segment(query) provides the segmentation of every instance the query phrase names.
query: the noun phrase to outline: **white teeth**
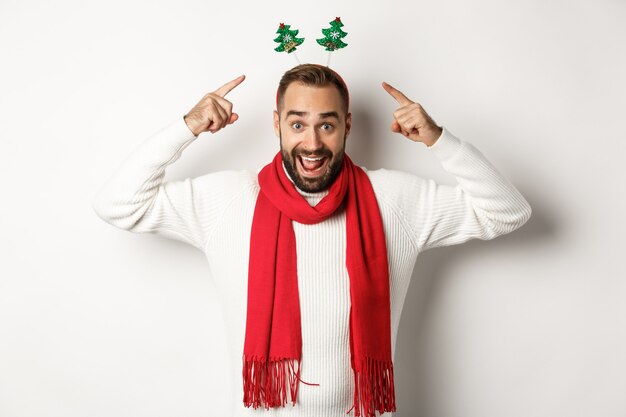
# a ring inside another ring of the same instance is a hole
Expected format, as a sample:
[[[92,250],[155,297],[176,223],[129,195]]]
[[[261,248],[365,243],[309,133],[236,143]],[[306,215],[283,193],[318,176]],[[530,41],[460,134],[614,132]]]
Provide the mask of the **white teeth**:
[[[312,158],[301,156],[304,160],[313,162],[322,160],[325,157]]]

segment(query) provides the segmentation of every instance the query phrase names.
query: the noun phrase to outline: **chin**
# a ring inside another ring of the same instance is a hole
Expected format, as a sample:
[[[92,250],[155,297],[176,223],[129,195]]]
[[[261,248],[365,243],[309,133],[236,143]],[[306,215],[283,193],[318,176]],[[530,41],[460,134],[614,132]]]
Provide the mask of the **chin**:
[[[313,177],[306,177],[300,174],[296,165],[297,164],[296,160],[297,156],[293,155],[287,155],[283,150],[282,152],[283,160],[286,170],[298,189],[305,192],[313,193],[322,191],[330,187],[338,175],[343,165],[343,155],[334,156],[330,158],[324,171],[317,176]]]
[[[302,151],[294,148],[290,152],[282,147],[282,133],[279,132],[281,146],[280,150],[284,165],[287,172],[297,188],[304,192],[313,193],[320,192],[327,189],[332,185],[342,169],[344,160],[346,136],[344,134],[343,146],[341,150],[336,154],[325,147],[314,152],[315,155],[323,156],[327,158],[325,165],[319,175],[313,176],[304,176],[299,171],[302,167],[302,161],[298,159],[303,155],[307,154],[311,157],[311,153]]]

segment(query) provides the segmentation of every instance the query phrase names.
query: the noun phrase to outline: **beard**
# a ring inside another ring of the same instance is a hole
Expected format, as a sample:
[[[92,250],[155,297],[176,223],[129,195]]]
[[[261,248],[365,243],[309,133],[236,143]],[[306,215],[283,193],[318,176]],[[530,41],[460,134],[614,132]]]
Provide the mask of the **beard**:
[[[287,172],[293,181],[297,188],[305,192],[313,193],[322,191],[329,187],[335,180],[339,174],[343,166],[343,162],[345,151],[346,135],[344,135],[344,142],[340,153],[334,154],[328,148],[324,147],[314,152],[301,151],[296,147],[289,154],[282,146],[282,134],[279,132],[281,144],[281,153],[284,165]],[[305,156],[314,155],[319,156],[323,156],[327,158],[327,164],[326,171],[320,175],[314,178],[303,177],[299,173],[296,166],[298,155]]]

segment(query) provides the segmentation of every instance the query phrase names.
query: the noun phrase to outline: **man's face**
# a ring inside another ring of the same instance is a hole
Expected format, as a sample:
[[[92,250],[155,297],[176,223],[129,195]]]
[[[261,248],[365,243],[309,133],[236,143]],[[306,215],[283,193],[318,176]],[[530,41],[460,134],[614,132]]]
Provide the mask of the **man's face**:
[[[280,138],[281,152],[286,169],[298,188],[307,192],[318,192],[330,186],[342,168],[345,144],[351,125],[351,114],[344,114],[341,96],[337,88],[331,85],[322,87],[308,86],[298,82],[293,82],[287,88],[283,97],[283,103],[280,115],[274,111],[274,128],[276,135]]]

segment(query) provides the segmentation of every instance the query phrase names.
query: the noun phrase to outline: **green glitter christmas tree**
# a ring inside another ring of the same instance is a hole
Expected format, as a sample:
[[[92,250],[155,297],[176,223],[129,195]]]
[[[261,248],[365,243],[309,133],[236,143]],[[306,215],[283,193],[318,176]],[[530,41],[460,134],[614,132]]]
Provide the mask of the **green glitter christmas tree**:
[[[316,40],[318,44],[324,46],[326,51],[334,51],[334,50],[343,48],[348,45],[341,40],[348,34],[340,28],[344,26],[339,17],[337,16],[335,20],[330,22],[331,27],[322,30],[324,37]]]
[[[290,25],[285,25],[284,23],[280,23],[278,30],[277,29],[278,37],[273,41],[281,44],[274,50],[278,52],[284,52],[291,53],[296,51],[296,47],[302,44],[305,38],[298,38],[296,37],[299,31],[300,30],[290,30]]]

